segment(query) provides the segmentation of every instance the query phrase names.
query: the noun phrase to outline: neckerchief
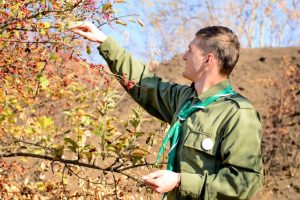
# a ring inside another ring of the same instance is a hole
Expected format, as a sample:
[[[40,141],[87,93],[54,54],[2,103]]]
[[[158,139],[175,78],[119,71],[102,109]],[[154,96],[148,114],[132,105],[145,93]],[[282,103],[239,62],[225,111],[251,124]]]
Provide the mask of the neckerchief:
[[[195,104],[191,106],[191,100],[187,101],[183,107],[178,114],[176,122],[172,125],[167,134],[163,140],[162,146],[161,146],[156,160],[155,165],[158,165],[160,158],[165,150],[167,144],[171,139],[171,148],[170,148],[168,161],[167,170],[173,171],[174,167],[174,163],[176,152],[177,145],[178,143],[181,130],[182,124],[192,113],[200,109],[202,109],[206,107],[220,98],[226,96],[231,95],[236,93],[232,90],[232,86],[229,86],[224,89],[220,91],[216,94],[207,98],[206,99]]]

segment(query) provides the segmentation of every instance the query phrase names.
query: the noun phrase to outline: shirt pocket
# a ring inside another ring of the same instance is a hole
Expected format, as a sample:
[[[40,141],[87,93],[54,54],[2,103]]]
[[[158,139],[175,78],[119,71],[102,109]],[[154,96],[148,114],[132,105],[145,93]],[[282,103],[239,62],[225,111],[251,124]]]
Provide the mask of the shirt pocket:
[[[187,171],[193,173],[203,173],[206,169],[210,174],[214,172],[216,168],[216,159],[219,143],[219,138],[206,132],[191,130],[188,134],[185,141],[184,141],[182,154],[181,159],[182,157],[182,166],[181,166],[183,171]]]
[[[219,141],[218,137],[214,136],[207,132],[191,130],[188,135],[185,142],[184,141],[184,146],[195,149],[209,155],[214,156],[216,155]]]

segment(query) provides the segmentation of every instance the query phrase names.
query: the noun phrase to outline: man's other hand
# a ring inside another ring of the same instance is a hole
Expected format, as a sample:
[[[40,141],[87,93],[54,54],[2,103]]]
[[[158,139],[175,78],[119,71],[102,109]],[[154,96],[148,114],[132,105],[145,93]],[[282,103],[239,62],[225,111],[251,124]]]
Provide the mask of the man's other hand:
[[[108,37],[93,24],[90,22],[78,22],[73,25],[70,26],[69,29],[74,32],[78,34],[91,41],[100,43],[104,42],[107,38]]]
[[[180,174],[167,170],[159,170],[155,172],[154,172],[142,177],[144,180],[145,184],[153,190],[159,193],[163,193],[171,191],[174,188],[180,185]]]

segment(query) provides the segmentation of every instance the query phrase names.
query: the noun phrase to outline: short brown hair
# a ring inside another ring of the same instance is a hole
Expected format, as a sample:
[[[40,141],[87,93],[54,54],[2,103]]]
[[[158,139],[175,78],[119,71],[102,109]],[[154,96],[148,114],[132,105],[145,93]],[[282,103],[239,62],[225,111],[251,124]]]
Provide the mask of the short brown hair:
[[[232,30],[226,27],[218,26],[209,26],[211,27],[206,27],[199,30],[195,35],[200,38],[199,47],[205,54],[209,53],[213,53],[216,58],[218,59],[220,68],[220,73],[229,76],[236,64],[238,60],[239,56],[240,44],[236,35]]]

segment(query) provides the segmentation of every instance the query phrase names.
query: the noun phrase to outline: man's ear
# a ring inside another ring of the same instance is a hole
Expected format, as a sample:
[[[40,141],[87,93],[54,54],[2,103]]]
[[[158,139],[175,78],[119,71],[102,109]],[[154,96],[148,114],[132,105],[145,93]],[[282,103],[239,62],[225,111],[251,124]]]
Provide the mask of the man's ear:
[[[207,55],[205,59],[205,63],[207,64],[211,64],[212,63],[214,59],[214,55],[210,53],[208,54]]]

